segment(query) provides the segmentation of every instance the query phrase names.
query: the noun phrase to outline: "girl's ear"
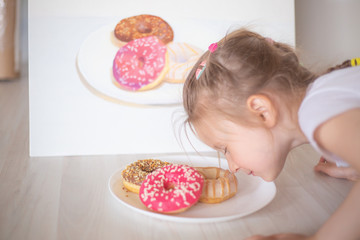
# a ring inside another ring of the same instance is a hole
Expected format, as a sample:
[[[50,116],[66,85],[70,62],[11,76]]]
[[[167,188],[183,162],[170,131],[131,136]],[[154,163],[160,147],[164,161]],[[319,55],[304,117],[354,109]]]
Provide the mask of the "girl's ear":
[[[247,100],[247,107],[250,112],[254,114],[258,118],[260,122],[263,122],[266,127],[271,128],[275,126],[277,122],[277,113],[275,107],[273,103],[266,95],[261,94],[257,94],[255,95],[251,95]]]

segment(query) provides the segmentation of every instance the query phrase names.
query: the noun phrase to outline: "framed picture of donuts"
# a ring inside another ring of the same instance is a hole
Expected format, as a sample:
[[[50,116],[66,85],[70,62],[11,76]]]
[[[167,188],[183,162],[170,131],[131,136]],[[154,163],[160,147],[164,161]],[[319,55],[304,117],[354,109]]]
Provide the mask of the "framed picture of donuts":
[[[181,96],[183,84],[192,67],[200,57],[205,50],[186,41],[176,41],[174,37],[176,32],[167,21],[158,16],[147,14],[130,16],[104,26],[91,33],[83,42],[77,56],[77,65],[80,77],[85,86],[97,96],[106,99],[111,99],[115,102],[122,104],[160,106],[178,105],[183,101]],[[104,62],[100,65],[96,56],[103,55]],[[107,76],[107,82],[102,79]]]
[[[220,40],[228,32],[240,27],[255,28],[259,31],[264,32],[268,31],[273,36],[277,31],[282,32],[278,29],[289,22],[285,21],[280,25],[276,24],[270,26],[271,22],[259,24],[259,19],[246,19],[238,16],[233,19],[225,19],[217,12],[219,18],[211,19],[207,16],[203,19],[197,19],[193,16],[182,18],[175,15],[159,14],[155,13],[129,14],[120,15],[108,24],[96,29],[85,39],[80,48],[77,57],[77,65],[80,77],[85,86],[96,95],[105,99],[111,99],[115,102],[143,105],[171,105],[182,104],[182,88],[187,76],[194,65],[207,48],[206,44]],[[287,42],[294,44],[294,35],[286,33]],[[199,34],[204,38],[200,42],[193,37]],[[104,63],[100,65],[97,56],[102,56]],[[239,8],[243,4],[238,3]]]
[[[160,153],[191,151],[211,151],[190,133],[189,140],[184,135],[174,134],[180,127],[173,123],[182,121],[173,115],[182,115],[182,88],[187,75],[199,58],[207,49],[210,43],[217,42],[229,32],[240,27],[246,27],[277,40],[294,45],[295,40],[294,17],[294,1],[276,1],[271,3],[265,0],[248,1],[242,0],[225,0],[220,2],[212,0],[206,2],[185,0],[181,1],[143,0],[126,1],[110,0],[96,0],[84,5],[82,1],[60,0],[29,0],[29,50],[30,146],[30,155],[35,156],[43,156],[105,154]]]

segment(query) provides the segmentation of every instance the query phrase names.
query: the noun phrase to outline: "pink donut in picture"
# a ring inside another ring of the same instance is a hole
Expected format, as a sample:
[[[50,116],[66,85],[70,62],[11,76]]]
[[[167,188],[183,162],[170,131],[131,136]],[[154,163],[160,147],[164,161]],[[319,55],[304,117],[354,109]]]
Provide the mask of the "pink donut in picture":
[[[193,168],[186,165],[171,164],[158,169],[147,175],[140,188],[139,196],[142,203],[148,208],[154,211],[164,213],[178,213],[186,210],[198,202],[202,193],[202,191],[204,180],[201,174]]]
[[[113,75],[115,79],[115,84],[123,89],[131,91],[140,91],[152,89],[160,84],[168,71],[168,59],[166,46],[155,36],[149,36],[131,41],[119,49],[113,61]]]

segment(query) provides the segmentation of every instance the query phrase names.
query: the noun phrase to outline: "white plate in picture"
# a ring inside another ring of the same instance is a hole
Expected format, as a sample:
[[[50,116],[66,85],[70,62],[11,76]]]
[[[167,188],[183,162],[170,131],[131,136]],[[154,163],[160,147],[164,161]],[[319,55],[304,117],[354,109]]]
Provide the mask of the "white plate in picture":
[[[272,201],[276,194],[276,185],[272,182],[266,182],[259,177],[250,176],[242,173],[236,173],[238,181],[238,190],[235,196],[221,203],[213,204],[198,203],[186,211],[178,214],[164,214],[153,212],[145,207],[140,200],[137,194],[128,191],[123,187],[121,173],[125,166],[113,174],[110,178],[108,183],[111,194],[122,204],[135,211],[155,218],[178,222],[209,222],[224,221],[242,217],[253,213],[264,207]],[[218,158],[198,156],[176,155],[178,156],[169,156],[158,158],[164,161],[181,164],[185,164],[196,167],[219,166]],[[225,169],[229,169],[225,160],[221,159],[221,167]]]

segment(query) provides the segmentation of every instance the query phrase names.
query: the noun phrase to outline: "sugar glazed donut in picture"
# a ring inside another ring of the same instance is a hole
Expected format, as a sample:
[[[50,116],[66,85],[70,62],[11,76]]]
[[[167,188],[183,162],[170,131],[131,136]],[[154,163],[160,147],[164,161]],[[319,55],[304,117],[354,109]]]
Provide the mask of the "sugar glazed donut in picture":
[[[183,42],[172,42],[167,44],[167,48],[169,57],[169,70],[165,78],[165,81],[171,83],[183,83],[193,67],[203,53],[203,50],[197,47],[187,43]]]
[[[199,201],[202,191],[204,180],[201,174],[191,167],[184,165],[173,164],[158,169],[146,176],[146,177],[140,188],[139,196],[142,203],[148,208],[154,211],[164,213],[177,213],[182,212],[188,209]]]
[[[128,165],[126,167],[122,172],[122,176],[123,184],[126,189],[130,191],[138,194],[142,183],[147,175],[157,169],[165,166],[171,164],[157,159],[142,159],[144,160],[139,160]]]
[[[163,80],[168,70],[168,58],[166,46],[155,36],[151,36],[133,40],[119,49],[113,61],[113,74],[115,81],[114,80],[115,85],[125,90],[132,91],[140,91],[152,89],[159,85]]]
[[[215,167],[196,167],[194,168],[204,176],[205,180],[200,202],[207,203],[219,203],[224,201],[234,196],[237,192],[237,179],[234,173],[229,172],[231,171]]]
[[[165,21],[161,18],[157,16],[142,14],[144,15],[139,15],[126,18],[121,20],[116,26],[114,32],[115,37],[121,41],[126,42],[132,41],[132,40],[145,37],[152,36],[156,36],[165,44],[169,43],[169,42],[173,41],[174,35],[173,31],[170,25]]]

